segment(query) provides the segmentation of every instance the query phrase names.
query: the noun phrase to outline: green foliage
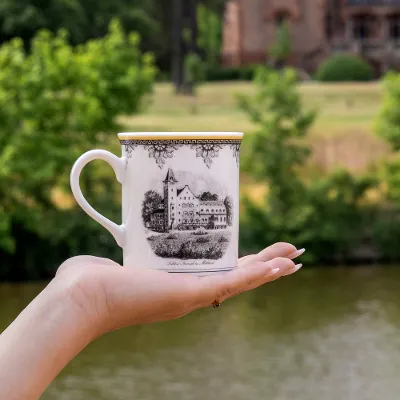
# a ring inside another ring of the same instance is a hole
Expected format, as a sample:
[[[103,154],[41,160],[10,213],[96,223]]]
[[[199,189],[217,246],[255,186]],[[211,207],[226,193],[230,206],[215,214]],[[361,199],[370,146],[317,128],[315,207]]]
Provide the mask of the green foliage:
[[[198,46],[203,50],[208,70],[209,69],[217,67],[221,51],[222,41],[222,23],[220,18],[217,13],[208,8],[203,5],[199,5],[197,9],[198,35]]]
[[[64,210],[65,206],[55,200],[55,193],[67,198],[70,192],[68,181],[69,171],[74,161],[82,152],[106,142],[108,132],[116,130],[116,117],[122,113],[134,113],[140,110],[146,95],[150,93],[156,72],[151,54],[141,54],[138,48],[139,38],[137,34],[126,35],[118,22],[113,22],[107,35],[74,48],[68,44],[65,31],[54,35],[47,31],[40,32],[32,41],[30,53],[25,52],[21,39],[15,39],[0,48],[0,202],[0,214],[5,213],[8,217],[2,219],[0,230],[0,244],[2,251],[12,251],[17,244],[11,231],[16,223],[40,238],[50,240],[54,245],[78,236],[76,230],[82,211]],[[82,184],[88,194],[96,195],[98,205],[103,201],[110,213],[114,213],[113,205],[116,197],[114,179],[109,173],[99,170],[96,179],[90,179],[90,174],[84,174]]]
[[[400,247],[398,243],[400,235],[400,155],[398,151],[400,150],[400,119],[398,110],[400,105],[400,74],[395,72],[390,72],[385,77],[383,81],[383,102],[375,124],[375,129],[378,135],[388,142],[396,154],[386,161],[380,170],[379,178],[383,185],[383,195],[384,203],[376,221],[373,226],[373,234],[374,240],[380,253],[384,255],[385,260],[391,261],[400,259]]]
[[[250,150],[243,161],[244,169],[254,181],[266,184],[268,189],[263,204],[255,203],[247,198],[243,198],[245,211],[240,232],[241,250],[244,253],[255,251],[266,243],[272,243],[278,241],[287,241],[307,248],[306,261],[330,263],[351,259],[353,251],[362,241],[366,231],[366,224],[369,208],[362,204],[366,191],[375,185],[375,181],[369,177],[354,178],[349,173],[340,171],[328,177],[315,179],[308,183],[304,178],[301,168],[307,161],[310,151],[303,142],[315,118],[315,112],[304,110],[296,85],[297,79],[294,70],[286,69],[281,73],[260,68],[255,78],[256,94],[252,97],[240,97],[240,106],[258,128],[253,137]]]
[[[372,67],[367,61],[355,55],[345,54],[337,54],[328,58],[320,65],[316,74],[316,80],[324,82],[335,82],[358,81],[369,81],[374,79],[374,73]]]
[[[392,72],[386,75],[383,81],[383,101],[376,123],[375,129],[378,134],[389,143],[395,151],[400,150],[400,115],[399,111],[400,103],[400,74]]]
[[[400,259],[400,248],[399,244],[400,232],[400,207],[393,206],[386,209],[383,209],[378,212],[373,224],[371,235],[373,241],[382,261],[389,262],[394,262],[398,263]]]
[[[246,213],[241,230],[241,244],[243,253],[254,252],[264,243],[273,243],[279,241],[287,241],[306,248],[307,252],[304,259],[307,263],[329,264],[351,262],[354,251],[362,242],[369,227],[371,208],[362,204],[366,191],[373,186],[375,182],[368,178],[354,178],[346,171],[340,171],[324,179],[319,179],[312,183],[298,200],[297,204],[293,205],[285,220],[279,218],[268,208],[262,208],[245,198]],[[266,200],[268,206],[268,196]]]
[[[243,165],[257,181],[267,182],[269,189],[269,208],[274,215],[280,218],[284,218],[288,212],[297,201],[304,189],[301,180],[295,172],[306,160],[311,151],[298,140],[304,138],[315,118],[315,113],[311,111],[304,111],[299,94],[296,87],[297,79],[296,71],[288,68],[281,73],[262,67],[257,72],[254,82],[256,87],[256,94],[252,97],[239,97],[240,106],[246,113],[254,124],[259,127],[253,138],[250,152],[251,156]]]
[[[292,47],[290,33],[286,22],[282,22],[278,28],[275,41],[271,47],[269,54],[278,62],[284,62],[288,58],[292,51]]]
[[[9,39],[16,37],[21,37],[27,45],[40,29],[46,29],[55,33],[61,28],[66,29],[70,34],[70,39],[73,44],[83,43],[90,39],[103,36],[107,34],[109,24],[114,18],[118,18],[126,29],[134,27],[135,31],[140,32],[143,37],[151,37],[152,44],[156,45],[156,36],[160,34],[160,26],[155,16],[156,1],[141,2],[137,0],[104,0],[100,1],[90,0],[3,0],[0,5],[0,30],[2,38]]]
[[[204,64],[199,55],[193,52],[191,52],[186,56],[184,61],[185,77],[186,83],[191,85],[194,90],[198,84],[204,80],[205,75],[205,71]]]

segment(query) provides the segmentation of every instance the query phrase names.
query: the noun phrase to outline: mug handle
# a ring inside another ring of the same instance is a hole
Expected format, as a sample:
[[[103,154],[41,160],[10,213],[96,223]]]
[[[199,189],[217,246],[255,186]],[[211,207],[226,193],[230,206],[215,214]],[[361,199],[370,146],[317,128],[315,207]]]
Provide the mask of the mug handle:
[[[110,232],[113,236],[119,246],[123,248],[125,236],[125,229],[124,224],[118,225],[96,211],[87,201],[83,195],[79,184],[79,180],[82,169],[91,161],[97,159],[103,160],[110,164],[114,171],[118,181],[122,184],[125,167],[124,158],[119,158],[110,152],[103,150],[91,150],[79,157],[73,166],[70,176],[70,183],[73,195],[80,206],[87,214]]]

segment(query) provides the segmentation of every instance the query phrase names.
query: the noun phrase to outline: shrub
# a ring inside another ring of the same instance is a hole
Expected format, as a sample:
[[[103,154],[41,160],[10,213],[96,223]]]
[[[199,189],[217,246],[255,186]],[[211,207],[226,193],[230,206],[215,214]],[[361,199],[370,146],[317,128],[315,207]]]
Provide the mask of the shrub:
[[[218,242],[221,243],[228,243],[229,241],[228,237],[227,239],[223,234],[219,239]]]
[[[207,237],[200,237],[196,239],[196,243],[209,243],[210,241],[211,240]]]
[[[365,60],[355,55],[339,54],[328,58],[320,65],[316,74],[317,80],[324,82],[368,81],[372,80],[374,77],[374,73],[370,64]]]
[[[207,240],[207,242],[204,242],[204,246],[199,247],[197,241],[195,242],[190,241],[183,243],[167,241],[153,242],[151,245],[156,255],[160,257],[167,258],[192,259],[218,259],[222,257],[224,253],[224,247],[220,245],[209,243],[208,239],[201,237],[196,240]]]
[[[155,254],[160,257],[165,258],[175,258],[179,252],[181,247],[179,243],[177,242],[169,241],[167,242],[161,241],[157,242],[153,242],[152,246]]]
[[[208,235],[208,232],[204,229],[206,228],[201,227],[199,228],[194,232],[193,231],[193,235]]]
[[[172,233],[170,234],[165,238],[168,240],[173,240],[177,239],[177,235]]]
[[[209,259],[215,259],[213,260],[220,259],[224,254],[224,253],[223,249],[219,246],[215,244],[214,244],[207,249],[206,249],[204,258]]]
[[[219,68],[215,68],[211,69],[206,72],[206,80],[211,82],[216,81],[249,81],[253,80],[257,66],[250,66],[246,67],[235,67]]]

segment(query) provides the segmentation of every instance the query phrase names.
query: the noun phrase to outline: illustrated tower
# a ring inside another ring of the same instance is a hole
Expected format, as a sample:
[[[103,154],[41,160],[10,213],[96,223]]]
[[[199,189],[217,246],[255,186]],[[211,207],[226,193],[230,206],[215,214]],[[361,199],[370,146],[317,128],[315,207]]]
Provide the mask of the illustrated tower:
[[[165,180],[163,181],[164,185],[164,231],[169,231],[172,227],[176,219],[176,211],[177,189],[177,184],[178,182],[174,175],[173,169],[169,168]]]

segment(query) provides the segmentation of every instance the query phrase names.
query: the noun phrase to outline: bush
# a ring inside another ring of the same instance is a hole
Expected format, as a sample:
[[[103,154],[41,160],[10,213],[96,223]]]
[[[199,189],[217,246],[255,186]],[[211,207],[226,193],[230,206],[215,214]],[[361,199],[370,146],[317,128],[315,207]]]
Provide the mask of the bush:
[[[319,67],[316,76],[316,80],[323,82],[332,82],[371,81],[374,77],[373,69],[369,63],[363,59],[355,55],[339,54],[326,59]]]
[[[207,229],[206,231],[204,227],[199,227],[201,228],[195,229],[197,230],[193,232],[193,235],[208,235]]]
[[[196,239],[196,243],[204,244],[205,243],[209,243],[210,241],[211,240],[207,237],[200,237]]]
[[[212,238],[200,237],[194,241],[190,241],[182,243],[179,241],[153,241],[151,244],[153,250],[157,256],[165,258],[194,259],[217,259],[221,258],[226,250],[226,245],[218,243],[210,243]],[[203,246],[198,246],[199,242],[203,244]]]
[[[257,66],[250,66],[246,67],[237,67],[219,68],[215,68],[211,69],[206,72],[206,80],[211,82],[216,81],[249,81],[253,80]]]
[[[227,239],[223,234],[219,239],[218,242],[221,243],[228,243],[229,241],[228,237]]]

